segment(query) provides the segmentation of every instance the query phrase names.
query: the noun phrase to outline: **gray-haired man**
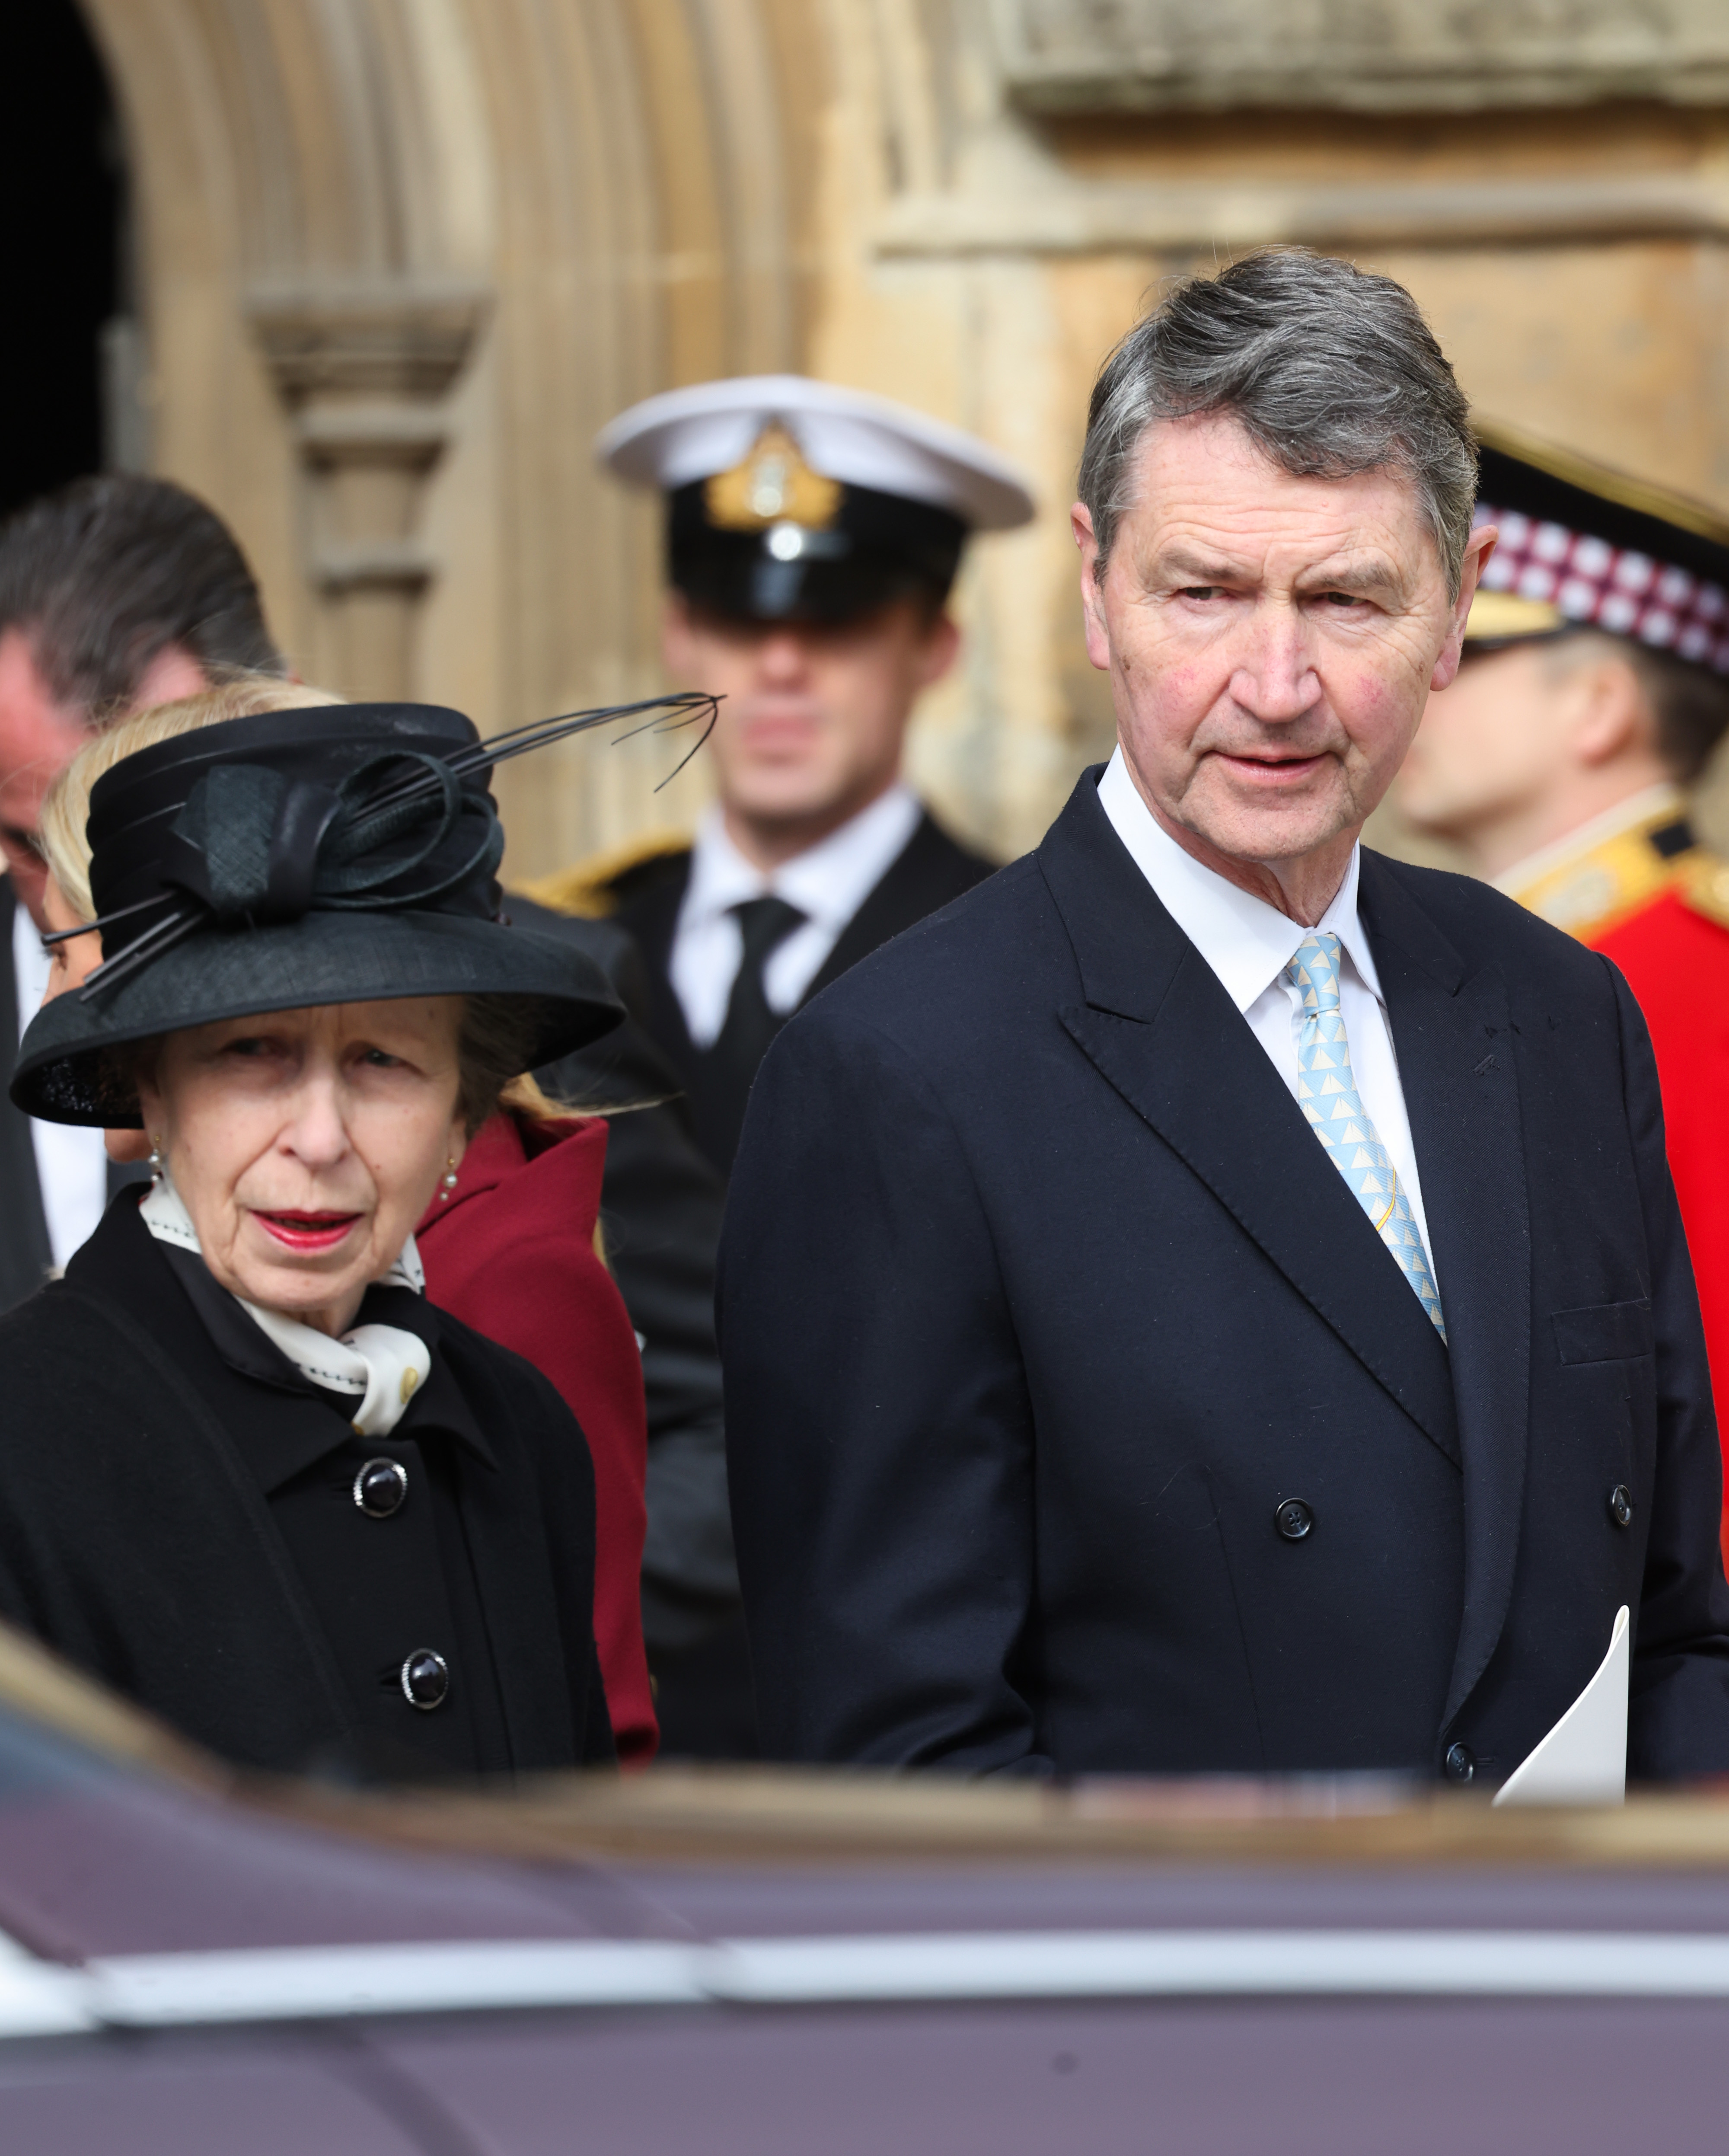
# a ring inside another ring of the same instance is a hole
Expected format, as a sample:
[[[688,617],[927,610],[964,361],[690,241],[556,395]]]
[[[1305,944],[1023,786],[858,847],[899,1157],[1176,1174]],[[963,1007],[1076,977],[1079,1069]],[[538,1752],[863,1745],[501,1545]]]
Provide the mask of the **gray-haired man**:
[[[1086,776],[1039,851],[863,964],[785,1029],[757,1082],[731,1195],[721,1304],[736,1540],[767,1738],[784,1755],[1039,1772],[1393,1769],[1498,1782],[1531,1752],[1593,1676],[1626,1604],[1635,1631],[1627,1763],[1657,1777],[1729,1768],[1729,1606],[1716,1549],[1718,1460],[1696,1297],[1664,1157],[1658,1088],[1644,1024],[1614,969],[1487,888],[1366,854],[1357,835],[1405,754],[1430,689],[1449,681],[1489,531],[1470,532],[1475,460],[1463,397],[1407,293],[1337,261],[1275,253],[1178,289],[1111,357],[1095,391],[1075,521],[1090,656],[1112,679],[1120,747]]]

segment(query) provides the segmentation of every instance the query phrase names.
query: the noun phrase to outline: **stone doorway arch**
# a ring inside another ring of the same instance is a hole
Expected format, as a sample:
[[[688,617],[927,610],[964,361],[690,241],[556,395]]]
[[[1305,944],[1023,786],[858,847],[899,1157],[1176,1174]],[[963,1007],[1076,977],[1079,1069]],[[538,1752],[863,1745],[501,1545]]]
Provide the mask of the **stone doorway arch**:
[[[588,455],[593,430],[632,398],[704,374],[799,365],[804,342],[799,234],[820,55],[799,12],[762,0],[80,0],[115,89],[135,188],[150,465],[199,490],[236,526],[264,581],[275,629],[305,675],[355,696],[430,695],[464,706],[488,729],[652,683],[655,536],[647,509],[598,481]],[[520,874],[649,820],[650,789],[674,759],[652,739],[563,771],[505,777],[506,808]]]

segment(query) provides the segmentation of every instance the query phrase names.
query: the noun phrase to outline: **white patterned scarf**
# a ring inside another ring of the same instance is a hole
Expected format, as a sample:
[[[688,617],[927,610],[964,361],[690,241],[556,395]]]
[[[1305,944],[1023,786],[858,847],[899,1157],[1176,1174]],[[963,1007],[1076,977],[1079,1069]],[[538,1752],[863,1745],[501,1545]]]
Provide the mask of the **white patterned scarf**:
[[[387,1437],[430,1373],[429,1348],[416,1334],[402,1328],[372,1323],[360,1325],[337,1338],[237,1296],[233,1299],[305,1378],[321,1388],[356,1397],[360,1403],[351,1419],[360,1435]],[[166,1173],[162,1175],[139,1209],[149,1232],[158,1240],[203,1257],[201,1244],[190,1215]],[[413,1235],[379,1283],[424,1293],[424,1274]]]

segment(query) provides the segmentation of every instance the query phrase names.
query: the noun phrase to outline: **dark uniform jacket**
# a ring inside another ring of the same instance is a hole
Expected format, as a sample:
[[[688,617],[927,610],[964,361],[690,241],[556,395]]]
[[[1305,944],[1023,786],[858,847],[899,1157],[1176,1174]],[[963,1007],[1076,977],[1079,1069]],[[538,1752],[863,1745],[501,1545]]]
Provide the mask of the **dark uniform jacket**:
[[[562,927],[604,965],[633,1021],[553,1075],[562,1096],[606,1101],[680,1095],[652,1115],[618,1115],[611,1122],[604,1215],[608,1254],[644,1347],[649,1430],[649,1524],[644,1566],[644,1631],[660,1684],[663,1726],[671,1746],[730,1753],[750,1748],[749,1709],[736,1704],[741,1680],[724,1644],[684,1682],[674,1661],[736,1621],[737,1593],[727,1498],[719,1363],[713,1335],[713,1267],[725,1189],[719,1174],[695,1147],[692,1109],[704,1106],[704,1058],[691,1042],[668,973],[672,942],[690,870],[690,848],[680,845],[634,859],[617,872],[579,870],[538,887],[559,911],[511,898],[512,915],[548,933]],[[927,814],[848,926],[806,996],[808,1000],[859,958],[993,873],[994,865],[960,848]],[[687,1729],[679,1703],[685,1691],[734,1697],[715,1728]]]
[[[655,855],[615,877],[610,886],[610,916],[634,937],[646,962],[649,986],[648,1029],[678,1074],[691,1104],[695,1132],[712,1158],[731,1158],[736,1132],[731,1124],[736,1087],[713,1082],[710,1055],[692,1043],[669,970],[676,925],[690,874],[691,852],[683,849]],[[807,1003],[864,957],[993,874],[996,865],[962,849],[926,812],[907,843],[854,914],[801,1000]]]
[[[216,1753],[251,1767],[288,1773],[320,1768],[403,1775],[553,1770],[613,1755],[591,1629],[594,1518],[593,1473],[581,1430],[553,1388],[527,1364],[402,1288],[369,1290],[362,1321],[408,1326],[433,1347],[433,1372],[388,1437],[360,1438],[337,1399],[310,1385],[189,1254],[168,1250],[149,1234],[131,1193],[121,1194],[60,1281],[0,1322],[8,1409],[0,1426],[0,1614]],[[381,1457],[406,1468],[407,1498],[389,1517],[367,1517],[353,1496],[358,1471]],[[401,1666],[428,1648],[449,1666],[449,1697],[429,1712],[409,1703]]]
[[[35,1158],[30,1120],[7,1096],[18,1046],[17,987],[13,947],[14,911],[18,904],[9,878],[0,876],[0,1312],[14,1307],[44,1283],[52,1270],[53,1255]],[[122,1186],[148,1178],[142,1165],[109,1163],[108,1183],[110,1198]]]
[[[723,1239],[720,1312],[737,1549],[767,1744],[782,1757],[1041,1772],[1398,1769],[1502,1779],[1536,1745],[1593,1674],[1623,1603],[1634,1613],[1629,1770],[1652,1777],[1729,1769],[1729,1604],[1716,1547],[1719,1463],[1699,1312],[1665,1153],[1656,1070],[1639,1010],[1614,967],[1480,884],[1363,854],[1359,890],[1398,1055],[1450,1345],[1444,1342],[1215,975],[1167,913],[1107,822],[1090,773],[1037,852],[851,973],[779,1035],[752,1098]]]

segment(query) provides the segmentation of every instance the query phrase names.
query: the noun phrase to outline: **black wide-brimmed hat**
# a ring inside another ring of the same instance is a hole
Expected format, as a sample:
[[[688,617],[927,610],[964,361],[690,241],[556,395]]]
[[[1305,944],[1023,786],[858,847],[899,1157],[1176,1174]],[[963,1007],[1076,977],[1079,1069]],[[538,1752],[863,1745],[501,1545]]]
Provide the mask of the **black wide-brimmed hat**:
[[[562,941],[507,925],[495,877],[505,844],[488,779],[494,762],[628,711],[674,711],[707,700],[673,699],[667,703],[572,716],[485,742],[459,712],[418,704],[327,706],[233,720],[161,742],[115,763],[93,787],[88,824],[91,887],[105,960],[81,989],[59,996],[33,1019],[21,1045],[10,1096],[19,1109],[50,1122],[121,1127],[139,1122],[114,1050],[176,1030],[269,1011],[450,994],[509,999],[525,1016],[529,1069],[555,1060],[612,1030],[623,1014],[603,973]]]

